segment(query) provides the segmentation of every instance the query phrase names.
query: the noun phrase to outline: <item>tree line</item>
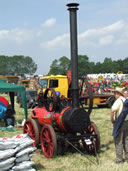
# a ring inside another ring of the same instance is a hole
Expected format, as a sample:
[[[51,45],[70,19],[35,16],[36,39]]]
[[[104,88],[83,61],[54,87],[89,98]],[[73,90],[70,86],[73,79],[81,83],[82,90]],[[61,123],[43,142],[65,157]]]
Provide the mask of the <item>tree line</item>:
[[[107,73],[118,73],[116,72],[121,71],[125,74],[128,73],[128,57],[123,60],[119,59],[120,60],[113,60],[110,58],[106,57],[103,62],[91,62],[89,61],[89,57],[86,55],[78,55],[78,75],[80,76],[90,74]],[[65,56],[64,56],[58,59],[53,60],[52,64],[50,65],[50,69],[48,74],[53,74],[55,75],[60,74],[65,75],[67,70],[71,70],[71,60]]]
[[[17,75],[32,74],[36,72],[37,68],[37,64],[35,64],[35,63],[32,59],[31,57],[27,56],[18,55],[12,56],[8,56],[0,55],[0,75]]]
[[[120,60],[113,60],[110,58],[106,57],[103,62],[91,62],[89,61],[89,57],[86,55],[78,55],[78,72],[79,76],[90,74],[107,73],[118,73],[116,72],[121,71],[125,74],[128,73],[128,57],[123,60],[119,59]],[[37,70],[37,65],[33,60],[32,58],[28,56],[18,55],[12,56],[8,56],[0,55],[0,75],[15,75],[34,74]],[[58,74],[65,75],[67,70],[71,70],[71,60],[65,56],[64,56],[57,59],[53,60],[50,66],[50,68],[48,74],[52,74],[56,75]]]

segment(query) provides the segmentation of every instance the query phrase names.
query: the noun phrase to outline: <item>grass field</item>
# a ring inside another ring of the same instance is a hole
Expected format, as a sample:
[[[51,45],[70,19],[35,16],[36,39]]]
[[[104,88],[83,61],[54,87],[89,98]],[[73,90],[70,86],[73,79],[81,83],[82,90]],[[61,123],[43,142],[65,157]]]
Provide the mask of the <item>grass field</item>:
[[[41,150],[39,148],[35,153],[35,154],[32,159],[35,163],[35,167],[37,171],[44,171],[42,170],[51,171],[128,171],[128,163],[126,163],[118,165],[114,163],[115,159],[115,150],[113,141],[113,137],[111,136],[112,132],[112,125],[110,121],[110,114],[111,110],[106,108],[102,109],[103,108],[99,109],[93,109],[93,110],[91,114],[91,120],[94,121],[98,128],[100,133],[101,141],[100,151],[98,154],[99,164],[97,164],[96,157],[88,155],[89,154],[81,155],[81,154],[77,152],[73,153],[66,153],[65,155],[61,156],[57,156],[52,159],[46,159],[42,154]],[[19,123],[20,122],[24,119],[24,112],[22,108],[19,108],[18,104],[15,104],[16,114],[16,119]],[[20,128],[16,127],[17,131],[15,132],[10,132],[0,131],[0,137],[11,137],[18,134],[22,133],[22,128]],[[30,116],[30,109],[28,112]]]

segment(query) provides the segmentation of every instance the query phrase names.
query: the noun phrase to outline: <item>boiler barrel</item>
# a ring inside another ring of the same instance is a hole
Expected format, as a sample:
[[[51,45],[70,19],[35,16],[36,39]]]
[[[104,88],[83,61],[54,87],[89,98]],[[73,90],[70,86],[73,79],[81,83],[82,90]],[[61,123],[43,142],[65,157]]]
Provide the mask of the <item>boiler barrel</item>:
[[[88,114],[84,109],[80,108],[71,108],[67,110],[66,110],[63,115],[62,120],[64,128],[69,132],[73,132],[75,133],[79,132],[80,133],[87,130],[90,123],[90,119]]]

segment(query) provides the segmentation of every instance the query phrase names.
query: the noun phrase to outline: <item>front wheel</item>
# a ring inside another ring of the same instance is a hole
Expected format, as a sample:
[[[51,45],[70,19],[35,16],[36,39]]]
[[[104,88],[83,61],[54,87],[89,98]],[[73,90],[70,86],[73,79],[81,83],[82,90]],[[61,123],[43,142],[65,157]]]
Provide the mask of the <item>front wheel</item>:
[[[41,144],[41,148],[43,153],[46,158],[52,158],[57,152],[57,141],[55,132],[52,126],[50,125],[44,125],[41,130],[40,137]]]
[[[23,133],[27,133],[34,141],[33,146],[34,146],[38,147],[39,145],[39,138],[40,140],[39,135],[39,129],[35,120],[33,119],[27,119],[24,124]]]

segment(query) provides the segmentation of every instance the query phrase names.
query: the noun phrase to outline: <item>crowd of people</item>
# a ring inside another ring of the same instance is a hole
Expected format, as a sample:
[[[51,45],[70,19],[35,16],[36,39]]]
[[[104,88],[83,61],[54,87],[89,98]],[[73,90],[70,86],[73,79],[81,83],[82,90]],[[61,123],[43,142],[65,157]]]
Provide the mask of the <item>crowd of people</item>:
[[[108,78],[104,79],[106,78],[98,79],[92,78],[88,78],[88,80],[92,88],[94,94],[99,94],[112,92],[112,90],[116,87],[120,87],[124,88],[128,86],[128,80],[122,79],[117,78],[119,79],[106,79]]]

